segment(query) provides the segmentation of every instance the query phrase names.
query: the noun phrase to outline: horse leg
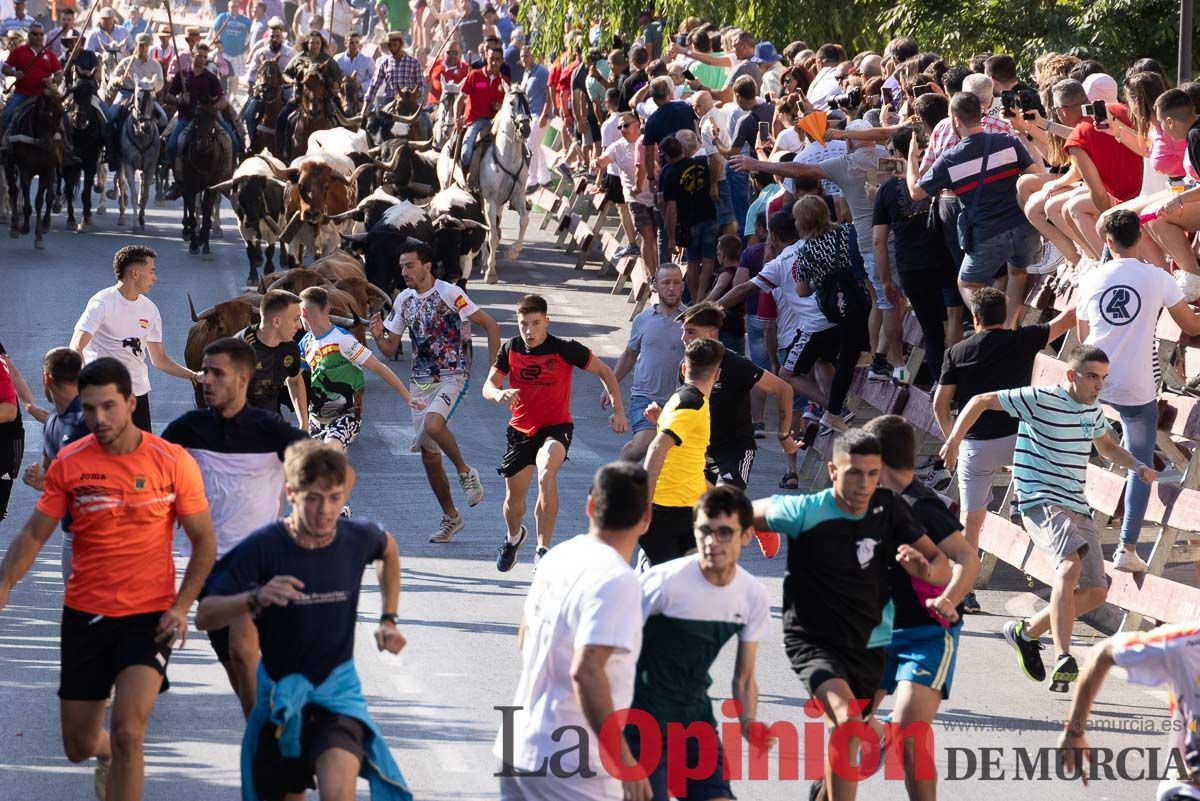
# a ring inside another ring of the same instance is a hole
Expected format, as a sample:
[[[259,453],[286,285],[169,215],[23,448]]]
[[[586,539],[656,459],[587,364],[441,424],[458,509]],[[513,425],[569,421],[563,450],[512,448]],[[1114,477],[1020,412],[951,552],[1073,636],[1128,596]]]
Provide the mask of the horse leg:
[[[220,207],[223,196],[219,193],[215,193],[212,203],[211,222],[211,235],[219,239],[223,239],[224,237],[220,219]]]
[[[114,172],[114,196],[117,201],[119,213],[117,223],[120,227],[126,224],[126,210],[129,198],[129,186],[128,177],[126,173],[126,164],[122,163]]]
[[[202,215],[202,223],[200,233],[200,240],[202,247],[202,251],[204,255],[211,255],[210,238],[212,223],[213,210],[216,205],[216,193],[211,192],[207,187],[201,191]]]
[[[496,270],[496,262],[500,239],[500,210],[494,206],[494,201],[484,199],[484,217],[489,227],[488,238],[489,245],[484,276],[485,283],[496,284],[499,280]]]
[[[34,213],[34,247],[41,250],[45,247],[43,237],[44,229],[48,227],[53,194],[52,181],[45,180],[45,173],[39,176]]]
[[[138,190],[138,230],[144,232],[146,227],[145,220],[145,212],[147,204],[149,200],[149,181],[152,180],[153,170],[153,165],[142,170]]]
[[[74,183],[78,177],[74,169],[70,171],[64,171],[64,177],[61,183],[62,187],[62,193],[65,197],[66,201],[68,218],[66,225],[66,229],[70,231],[74,231],[78,230],[78,224],[76,220],[74,208]]]
[[[92,195],[95,173],[90,171],[85,167],[85,171],[83,184],[82,201],[83,219],[89,226],[92,222],[93,213],[92,204]],[[99,202],[103,205],[103,199]]]
[[[98,156],[92,163],[93,170],[90,174],[90,178],[88,182],[88,190],[85,196],[85,208],[87,215],[91,217],[91,192],[93,187],[99,198],[96,210],[97,214],[105,214],[107,209],[104,194],[104,190],[107,177],[107,169]]]
[[[258,269],[262,262],[262,247],[260,242],[256,238],[251,240],[246,240],[246,253],[250,267],[246,281],[246,285],[253,285],[257,283],[259,279]]]
[[[264,275],[271,274],[275,271],[275,266],[273,261],[276,247],[274,242],[270,242],[266,247],[265,252],[265,266],[263,270]],[[283,256],[281,255],[281,261]]]
[[[529,218],[527,202],[523,194],[519,197],[514,196],[508,206],[519,214],[519,227],[517,239],[509,248],[506,254],[507,261],[516,261],[519,257],[522,250]]]
[[[195,196],[194,191],[189,190],[185,190],[184,197],[183,232],[182,237],[184,241],[189,243],[189,252],[196,254],[194,237],[195,225]]]
[[[5,165],[5,170],[10,217],[10,238],[19,238],[19,213],[20,209],[18,203],[19,179],[15,166],[10,162]]]
[[[32,206],[30,196],[33,176],[22,169],[21,182],[23,209],[23,221],[21,229],[21,235],[28,235],[30,231],[30,219],[32,211]]]

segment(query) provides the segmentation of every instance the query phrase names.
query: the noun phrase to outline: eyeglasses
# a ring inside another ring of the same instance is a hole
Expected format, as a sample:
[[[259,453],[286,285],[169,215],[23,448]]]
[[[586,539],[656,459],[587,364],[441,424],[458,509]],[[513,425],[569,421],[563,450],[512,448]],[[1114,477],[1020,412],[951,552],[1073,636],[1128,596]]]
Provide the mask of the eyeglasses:
[[[714,529],[706,525],[695,528],[702,540],[711,537],[718,543],[729,543],[738,532],[733,528],[726,526],[722,526]]]
[[[634,124],[628,121],[627,123],[619,124],[617,125],[618,130],[623,130],[632,126]]]

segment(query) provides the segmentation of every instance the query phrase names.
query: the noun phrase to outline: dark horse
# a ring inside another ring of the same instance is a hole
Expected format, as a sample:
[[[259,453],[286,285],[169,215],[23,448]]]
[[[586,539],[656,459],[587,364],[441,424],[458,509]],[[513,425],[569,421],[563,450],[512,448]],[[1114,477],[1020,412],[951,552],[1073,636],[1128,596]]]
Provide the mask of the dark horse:
[[[330,114],[331,101],[327,94],[325,79],[321,72],[314,68],[306,71],[297,89],[301,94],[299,105],[291,114],[286,127],[291,134],[286,140],[279,143],[284,161],[288,161],[306,153],[310,135],[316,131],[328,129],[339,126],[339,121]]]
[[[255,93],[259,101],[256,133],[249,152],[254,155],[265,149],[277,155],[281,155],[276,143],[276,131],[266,123],[274,124],[285,102],[283,94],[283,75],[277,59],[266,59],[256,68]]]
[[[69,134],[76,161],[65,166],[64,172],[68,215],[67,229],[85,231],[92,223],[92,192],[105,140],[103,114],[91,103],[98,87],[92,79],[81,78],[73,85],[67,113]],[[74,210],[75,192],[82,176],[81,187],[82,222],[77,225]]]
[[[30,232],[30,216],[34,209],[30,196],[32,179],[38,177],[36,203],[35,248],[44,248],[43,233],[49,229],[52,200],[62,171],[63,157],[62,129],[64,97],[47,79],[40,95],[18,111],[10,125],[9,140],[9,160],[5,166],[12,217],[10,235],[13,239]],[[18,230],[18,180],[23,203],[24,219]]]
[[[177,156],[176,175],[180,177],[180,184],[184,201],[183,238],[189,242],[189,252],[194,255],[202,251],[206,255],[211,253],[209,239],[215,202],[218,195],[209,188],[230,178],[232,171],[231,145],[217,121],[219,113],[214,104],[200,103],[196,108],[193,121]],[[197,203],[200,204],[201,225],[197,226]]]
[[[366,97],[357,75],[351,73],[344,78],[339,89],[339,95],[342,110],[346,116],[351,117],[358,115],[363,109],[363,103]]]

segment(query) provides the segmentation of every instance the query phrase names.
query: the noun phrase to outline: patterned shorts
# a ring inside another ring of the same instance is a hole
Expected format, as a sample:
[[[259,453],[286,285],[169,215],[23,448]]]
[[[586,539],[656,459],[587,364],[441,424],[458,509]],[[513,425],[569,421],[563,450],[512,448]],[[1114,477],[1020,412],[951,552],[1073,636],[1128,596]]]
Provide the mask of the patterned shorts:
[[[322,440],[335,440],[341,443],[344,449],[348,448],[361,431],[361,420],[349,415],[344,415],[324,423],[310,417],[309,421],[308,432],[313,439]]]

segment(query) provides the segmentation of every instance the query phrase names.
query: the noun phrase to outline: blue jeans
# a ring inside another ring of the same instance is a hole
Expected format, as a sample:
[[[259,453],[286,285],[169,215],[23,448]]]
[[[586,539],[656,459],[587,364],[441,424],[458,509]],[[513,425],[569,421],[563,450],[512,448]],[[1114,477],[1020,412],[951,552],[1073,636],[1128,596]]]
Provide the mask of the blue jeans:
[[[7,129],[14,115],[19,107],[25,103],[34,99],[34,96],[30,96],[19,94],[14,91],[8,99],[2,113],[0,113],[0,129]]]
[[[727,169],[724,183],[728,186],[734,216],[738,224],[738,235],[745,237],[745,221],[751,201],[750,192],[750,178],[749,173]]]
[[[464,169],[468,169],[471,163],[474,148],[480,132],[488,128],[492,124],[492,119],[481,119],[471,123],[468,127],[464,136],[462,151],[462,162]]]
[[[1158,415],[1158,405],[1156,400],[1143,405],[1128,406],[1109,403],[1120,414],[1123,430],[1122,444],[1140,463],[1152,466],[1154,456]],[[1137,542],[1145,515],[1152,486],[1142,482],[1133,470],[1128,471],[1124,500],[1124,512],[1120,537],[1122,545],[1131,545]]]
[[[770,371],[771,367],[768,351],[765,340],[765,324],[755,315],[748,315],[746,322],[747,337],[749,353],[749,357],[754,364],[761,369]]]
[[[248,140],[253,143],[257,130],[257,114],[262,102],[259,97],[251,97],[247,102],[242,111],[241,117],[246,127]]]

